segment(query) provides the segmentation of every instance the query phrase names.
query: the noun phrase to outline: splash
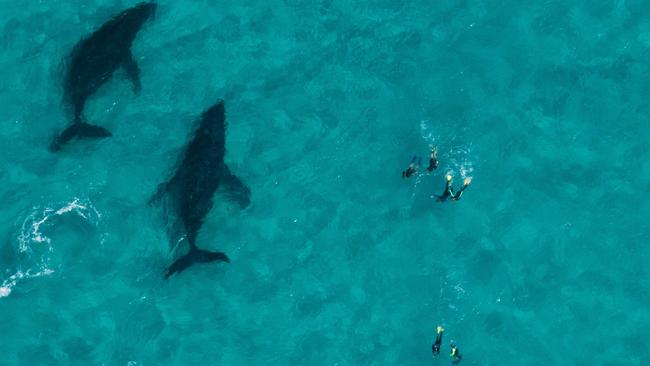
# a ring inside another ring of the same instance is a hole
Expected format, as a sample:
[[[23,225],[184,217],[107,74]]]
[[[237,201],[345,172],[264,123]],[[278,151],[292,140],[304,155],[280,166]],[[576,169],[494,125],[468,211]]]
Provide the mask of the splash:
[[[29,270],[25,272],[20,271],[20,270],[5,280],[0,287],[0,298],[9,296],[11,293],[13,287],[17,284],[19,280],[27,278],[32,278],[50,275],[55,272],[48,268],[43,269],[43,270],[36,272]]]
[[[472,178],[474,170],[472,155],[472,144],[459,141],[461,138],[457,136],[452,136],[443,138],[439,135],[434,134],[429,120],[420,120],[420,134],[423,140],[432,148],[436,146],[438,150],[438,158],[441,164],[438,169],[452,175],[457,171],[463,179]]]
[[[430,145],[430,148],[434,146],[438,138],[433,134],[429,125],[429,121],[427,120],[421,120],[420,123],[420,130],[422,139]]]
[[[462,178],[472,178],[472,174],[474,170],[472,160],[470,160],[471,155],[471,146],[458,150],[460,150],[459,155],[457,159],[457,168],[459,173]]]
[[[53,225],[52,220],[57,217],[71,212],[76,214],[83,219],[89,221],[95,226],[101,217],[101,215],[90,203],[81,204],[80,199],[76,198],[71,202],[67,203],[62,207],[55,209],[48,207],[42,208],[34,207],[32,212],[22,224],[21,233],[18,238],[19,246],[19,251],[22,253],[32,251],[31,243],[44,243],[50,251],[52,250],[50,238],[42,234],[42,227]]]
[[[101,214],[88,202],[76,198],[69,202],[59,205],[43,207],[33,207],[31,212],[23,222],[20,229],[20,233],[17,238],[18,246],[18,258],[17,269],[14,274],[3,280],[0,286],[0,298],[9,296],[16,285],[22,280],[50,275],[55,272],[51,267],[50,258],[55,249],[52,244],[51,238],[44,233],[47,229],[55,226],[57,217],[73,214],[97,227]],[[29,268],[24,271],[20,268]]]

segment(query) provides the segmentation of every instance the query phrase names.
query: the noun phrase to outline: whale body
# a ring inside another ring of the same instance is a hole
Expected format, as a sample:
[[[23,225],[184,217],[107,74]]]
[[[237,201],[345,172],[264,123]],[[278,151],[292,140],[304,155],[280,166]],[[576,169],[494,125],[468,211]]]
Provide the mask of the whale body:
[[[141,87],[139,76],[140,72],[137,64],[131,52],[131,46],[137,34],[144,24],[155,14],[156,4],[152,2],[139,4],[123,11],[104,24],[89,36],[78,42],[67,58],[67,69],[64,78],[64,102],[72,107],[74,117],[71,125],[58,135],[49,147],[53,151],[57,151],[73,138],[101,138],[111,136],[111,132],[102,127],[86,123],[83,113],[86,102],[100,87],[108,81],[116,70],[121,67],[133,84],[134,91],[138,93]]]
[[[175,222],[173,227],[181,231],[180,236],[188,241],[189,247],[187,254],[181,256],[168,268],[165,278],[185,270],[193,264],[217,261],[229,262],[227,255],[221,252],[212,252],[198,248],[196,244],[197,236],[206,216],[214,205],[213,197],[218,188],[224,188],[228,196],[238,202],[243,209],[250,204],[250,189],[236,176],[232,174],[229,168],[224,162],[226,121],[224,101],[219,101],[203,113],[196,129],[184,152],[181,162],[170,179],[166,182],[160,185],[153,200],[166,199],[167,207]]]

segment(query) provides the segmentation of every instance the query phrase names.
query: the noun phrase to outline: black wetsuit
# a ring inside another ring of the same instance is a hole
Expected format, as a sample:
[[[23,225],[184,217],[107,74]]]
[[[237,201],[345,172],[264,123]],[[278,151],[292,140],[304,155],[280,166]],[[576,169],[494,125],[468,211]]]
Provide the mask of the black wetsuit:
[[[451,186],[451,180],[447,180],[445,190],[442,195],[436,195],[438,203],[439,202],[443,202],[447,200],[451,197],[454,197],[453,189]]]
[[[439,163],[437,157],[437,149],[434,147],[433,147],[431,152],[429,162],[429,167],[428,165],[427,170],[429,173],[433,172],[433,170],[437,169]]]
[[[469,186],[465,184],[464,184],[455,194],[451,185],[451,181],[448,180],[446,184],[445,190],[442,195],[434,195],[438,198],[437,199],[438,202],[442,202],[446,201],[451,198],[453,201],[457,201],[461,198],[463,191]]]
[[[436,169],[438,165],[438,161],[435,159],[431,158],[429,164],[428,169],[427,167],[428,172],[431,172]]]
[[[421,158],[418,159],[416,156],[413,156],[411,163],[407,169],[401,173],[403,178],[404,179],[411,177],[414,173],[416,173],[419,166],[421,162]],[[416,160],[418,161],[417,165],[415,164]]]
[[[455,348],[456,352],[455,353],[451,355],[452,360],[452,364],[458,364],[461,362],[462,358],[462,357],[459,352],[457,348]]]
[[[464,184],[453,196],[452,199],[455,201],[459,200],[461,198],[463,191],[469,186]]]
[[[409,178],[410,176],[416,172],[416,169],[412,168],[414,167],[409,166],[406,170],[402,172],[402,175],[403,179]]]
[[[441,345],[442,341],[442,337],[443,333],[441,332],[439,333],[438,333],[434,342],[432,346],[432,352],[434,356],[438,355],[440,352]]]

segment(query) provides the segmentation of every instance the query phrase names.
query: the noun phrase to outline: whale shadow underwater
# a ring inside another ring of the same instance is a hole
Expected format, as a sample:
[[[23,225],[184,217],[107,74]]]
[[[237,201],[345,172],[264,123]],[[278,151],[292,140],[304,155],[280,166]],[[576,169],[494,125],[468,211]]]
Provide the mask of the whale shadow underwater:
[[[157,5],[153,2],[139,4],[123,11],[115,16],[86,38],[79,41],[74,47],[66,59],[66,71],[63,82],[64,96],[64,102],[73,109],[74,117],[72,124],[59,134],[50,145],[50,151],[58,151],[67,143],[74,138],[101,138],[111,136],[111,132],[102,127],[87,123],[83,115],[86,102],[101,86],[107,82],[118,68],[122,67],[133,84],[134,93],[138,94],[141,87],[139,75],[140,70],[131,52],[131,46],[140,29],[155,13]]]
[[[227,255],[222,252],[214,252],[197,248],[196,241],[199,231],[204,221],[214,204],[213,197],[218,188],[222,187],[229,198],[237,201],[242,209],[250,205],[250,189],[236,176],[232,174],[229,167],[224,163],[226,119],[224,102],[220,101],[203,112],[191,140],[186,147],[180,163],[169,180],[159,185],[158,190],[149,203],[164,201],[168,218],[171,222],[171,233],[173,238],[180,238],[176,242],[187,240],[189,247],[188,253],[181,256],[167,269],[165,279],[188,268],[194,263],[229,262]]]

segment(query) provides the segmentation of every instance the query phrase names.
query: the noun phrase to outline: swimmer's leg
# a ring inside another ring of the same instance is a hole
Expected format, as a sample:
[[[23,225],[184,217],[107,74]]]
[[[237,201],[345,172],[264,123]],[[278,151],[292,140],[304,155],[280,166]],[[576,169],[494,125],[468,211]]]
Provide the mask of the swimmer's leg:
[[[451,186],[452,182],[452,178],[451,175],[447,175],[446,178],[446,184],[445,189],[442,195],[438,196],[439,195],[434,195],[437,197],[437,201],[440,202],[446,201],[450,196],[453,197],[453,190]]]
[[[468,186],[462,186],[456,193],[452,195],[452,198],[455,200],[459,200],[461,197],[463,192],[466,188]]]
[[[444,194],[442,195],[446,196],[449,195],[454,196],[452,184],[452,180],[450,175],[448,175]]]
[[[466,178],[463,185],[456,193],[457,194],[452,194],[452,198],[455,200],[459,200],[461,197],[463,192],[469,185],[471,181],[471,179],[470,178]]]

